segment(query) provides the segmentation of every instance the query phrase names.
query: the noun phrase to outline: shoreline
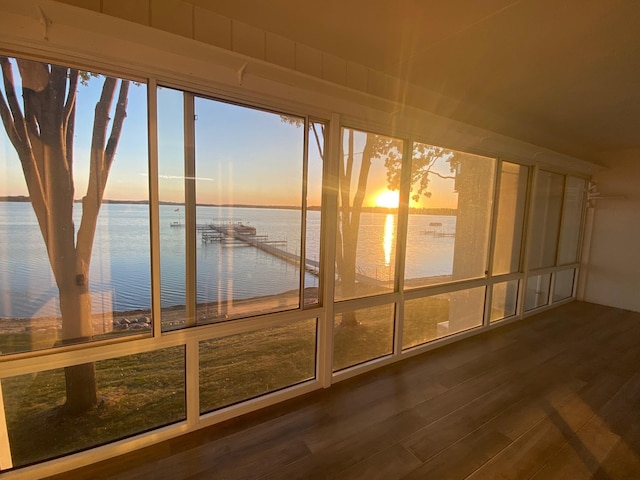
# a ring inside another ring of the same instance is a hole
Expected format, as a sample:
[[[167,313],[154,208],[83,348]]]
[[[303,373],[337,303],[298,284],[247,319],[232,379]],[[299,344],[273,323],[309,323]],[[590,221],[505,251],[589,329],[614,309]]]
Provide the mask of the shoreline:
[[[297,290],[287,292],[245,299],[234,300],[223,302],[210,302],[198,304],[196,308],[197,325],[216,323],[237,318],[268,313],[278,310],[298,307],[297,302],[299,295]],[[94,335],[100,335],[130,329],[122,325],[141,325],[130,330],[151,330],[153,320],[150,307],[123,311],[92,313],[92,322],[94,326]],[[62,318],[58,316],[45,316],[41,317],[0,317],[0,335],[28,333],[47,333],[58,332],[62,330]],[[161,308],[162,326],[173,327],[167,330],[181,329],[186,323],[185,313],[186,305],[175,305]],[[317,287],[307,287],[304,302],[308,304],[317,302]],[[149,326],[144,328],[143,323]],[[125,318],[129,323],[123,322]]]

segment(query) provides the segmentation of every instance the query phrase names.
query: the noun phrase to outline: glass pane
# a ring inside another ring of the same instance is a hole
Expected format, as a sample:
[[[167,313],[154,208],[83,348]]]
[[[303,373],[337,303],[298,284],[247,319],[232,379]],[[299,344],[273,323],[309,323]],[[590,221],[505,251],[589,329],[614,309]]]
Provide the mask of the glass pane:
[[[485,295],[485,287],[476,288],[416,299],[406,301],[404,310],[403,349],[405,349],[482,325]]]
[[[197,241],[195,247],[197,280],[197,323],[204,323],[300,307],[300,271],[302,212],[304,132],[302,119],[289,117],[201,98],[195,98],[195,188]],[[308,272],[308,281],[313,285],[314,275]]]
[[[158,104],[158,151],[160,240],[162,331],[184,327],[186,315],[186,265],[185,208],[184,113],[184,96],[183,92],[166,88],[157,88]]]
[[[315,377],[316,337],[316,319],[254,331],[206,341],[200,343],[200,411],[204,413],[287,387],[311,379]]]
[[[566,299],[572,297],[573,293],[574,280],[575,276],[575,269],[567,270],[555,272],[553,301],[555,302]]]
[[[512,273],[519,271],[525,209],[526,203],[528,168],[517,164],[503,162],[500,175],[500,186],[497,211],[497,216],[492,274],[497,275]]]
[[[317,122],[311,122],[309,128],[308,153],[307,192],[306,231],[305,258],[307,271],[312,275],[305,275],[304,305],[313,305],[318,303],[319,299],[320,251],[321,211],[323,164],[325,145],[325,124]]]
[[[568,176],[567,180],[561,229],[558,259],[559,265],[573,263],[578,261],[578,249],[581,231],[581,227],[584,199],[585,199],[586,183],[584,179]]]
[[[529,311],[544,306],[548,305],[549,301],[550,280],[551,276],[549,273],[544,275],[534,276],[529,277],[527,283],[525,295],[524,311]]]
[[[98,406],[83,413],[74,413],[68,410],[65,401],[65,368],[2,379],[2,387],[13,465],[18,467],[107,443],[186,419],[184,347],[178,346],[165,349],[96,362],[90,365],[94,366],[99,400]]]
[[[402,149],[402,141],[389,137],[347,129],[343,129],[342,153],[339,174],[339,221],[336,248],[336,270],[338,278],[335,293],[336,300],[346,299],[371,295],[392,290],[395,276],[395,246]]]
[[[11,141],[4,128],[0,127],[0,299],[0,353],[5,354],[42,349],[68,344],[151,331],[150,304],[150,261],[146,85],[117,78],[44,63],[0,57],[6,77],[0,91],[4,102],[8,94],[16,99],[15,109],[30,112],[33,123],[30,141],[22,141],[15,135]],[[21,89],[23,85],[40,85],[40,91]],[[55,115],[55,109],[68,109],[65,115]],[[49,148],[36,148],[39,140]],[[130,327],[133,317],[136,328]]]
[[[538,173],[534,195],[534,201],[531,226],[532,230],[529,257],[529,265],[531,269],[547,267],[555,265],[563,197],[564,181],[564,175],[541,170]]]
[[[485,276],[486,271],[495,164],[494,159],[464,153],[420,143],[414,143],[411,174],[412,180],[406,249],[405,286],[409,288]]]
[[[506,282],[498,283],[493,285],[491,312],[490,321],[492,322],[512,316],[516,314],[519,280],[513,280]]]
[[[394,310],[396,305],[390,304],[342,313],[336,315],[334,325],[334,339],[333,372],[393,353]]]

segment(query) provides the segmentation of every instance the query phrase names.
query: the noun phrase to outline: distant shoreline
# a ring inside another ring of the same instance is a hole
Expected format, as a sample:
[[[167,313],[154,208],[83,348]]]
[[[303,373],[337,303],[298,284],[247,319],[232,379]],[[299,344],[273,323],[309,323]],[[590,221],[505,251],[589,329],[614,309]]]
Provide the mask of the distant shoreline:
[[[266,205],[244,204],[213,204],[199,203],[195,206],[202,207],[243,208],[269,209],[290,210],[300,210],[300,207],[284,205]],[[409,208],[410,213],[415,214],[429,215],[456,216],[457,209],[445,208]],[[150,204],[148,200],[113,200],[105,199],[102,204],[119,204],[146,205]],[[26,196],[0,196],[0,202],[7,202],[30,203],[30,198]],[[363,207],[361,212],[372,213],[393,213],[397,209],[381,207]],[[184,204],[176,202],[160,201],[158,205],[165,205],[184,208]],[[320,206],[308,206],[306,210],[313,211],[320,211]],[[79,199],[74,202],[79,203]]]

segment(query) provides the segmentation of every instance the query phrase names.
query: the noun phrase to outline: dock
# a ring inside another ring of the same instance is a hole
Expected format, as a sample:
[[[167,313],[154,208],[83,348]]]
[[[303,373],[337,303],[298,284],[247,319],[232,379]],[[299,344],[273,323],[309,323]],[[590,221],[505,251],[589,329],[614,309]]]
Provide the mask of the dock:
[[[201,233],[202,242],[207,243],[218,242],[225,247],[254,247],[284,261],[296,266],[300,265],[300,256],[296,254],[286,251],[278,247],[287,246],[287,240],[270,240],[267,234],[258,234],[256,228],[242,222],[230,223],[218,223],[196,224],[196,230]],[[306,258],[305,261],[305,270],[310,273],[317,276],[320,268],[320,261]],[[359,282],[378,285],[388,283],[365,275],[360,273],[356,273],[356,278]]]
[[[442,222],[430,222],[428,225],[429,228],[426,229],[421,232],[422,234],[435,237],[455,237],[455,231],[445,231]]]

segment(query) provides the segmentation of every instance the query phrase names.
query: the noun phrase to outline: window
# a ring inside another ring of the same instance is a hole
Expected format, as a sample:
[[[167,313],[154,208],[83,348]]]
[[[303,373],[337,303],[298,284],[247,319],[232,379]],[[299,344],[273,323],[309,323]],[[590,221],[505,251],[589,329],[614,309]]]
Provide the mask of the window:
[[[338,278],[335,293],[336,301],[393,291],[395,278],[395,253],[400,174],[402,162],[402,141],[394,138],[345,128],[343,132],[342,151],[339,164],[339,221],[336,248],[336,270]]]
[[[307,144],[308,160],[306,176],[306,224],[305,249],[305,263],[308,274],[304,278],[304,306],[312,306],[318,304],[320,291],[319,287],[320,265],[322,185],[325,151],[325,136],[326,124],[316,121],[310,121],[309,126]]]
[[[47,63],[0,57],[6,80],[0,91],[4,105],[8,96],[16,98],[0,136],[2,147],[0,158],[0,301],[0,353],[7,354],[44,349],[60,345],[151,332],[150,261],[146,85],[137,82]],[[15,128],[29,130],[29,142],[19,135],[6,135]],[[46,98],[48,108],[40,108]],[[41,143],[46,149],[37,148]]]
[[[572,297],[576,269],[571,269],[569,270],[562,270],[555,273],[554,284],[553,302],[557,302]]]
[[[529,311],[548,305],[549,301],[550,285],[551,274],[531,276],[527,278],[525,297],[524,310]]]
[[[183,345],[148,352],[95,362],[95,373],[100,392],[100,406],[80,415],[65,414],[65,369],[56,369],[2,379],[2,387],[13,465],[17,467],[71,453],[110,442],[186,419],[185,388],[185,358]]]
[[[217,322],[271,312],[299,308],[304,304],[312,305],[318,302],[320,212],[324,139],[324,125],[318,122],[308,124],[305,119],[231,104],[168,89],[159,89],[160,167],[160,218],[163,325],[165,331],[192,325]],[[305,148],[305,140],[312,142],[310,148]],[[305,124],[311,133],[305,136]]]
[[[184,96],[182,92],[166,88],[157,88],[158,117],[158,163],[159,219],[161,278],[160,282],[162,305],[161,315],[163,331],[178,328],[185,323],[187,305],[185,215],[185,151]]]
[[[481,326],[483,321],[483,316],[485,293],[484,286],[405,301],[405,312],[403,336],[403,348],[408,348],[440,338]]]
[[[534,194],[534,203],[532,213],[529,259],[529,267],[532,269],[555,266],[556,256],[563,198],[564,176],[556,173],[541,170],[538,172]]]
[[[586,183],[584,179],[568,176],[566,182],[566,188],[563,206],[563,213],[560,234],[558,257],[558,265],[564,265],[573,263],[578,261],[578,250],[581,231],[581,227],[586,187]]]
[[[498,283],[493,285],[492,296],[490,321],[492,322],[513,316],[517,313],[517,304],[519,281],[517,280]]]
[[[492,275],[498,275],[518,272],[520,268],[520,262],[526,202],[528,168],[521,165],[505,162],[501,162],[500,185],[498,195],[497,217],[494,244],[494,251],[492,271]]]
[[[405,272],[405,287],[410,288],[481,277],[486,274],[490,222],[495,164],[493,159],[414,142],[411,171],[411,191],[410,195]]]
[[[393,347],[395,308],[395,304],[387,304],[368,308],[364,308],[337,314],[334,321],[334,339],[333,372],[344,369],[361,363],[388,355],[393,352]]]
[[[316,335],[316,319],[280,326],[262,329],[201,342],[199,347],[200,381],[200,411],[204,413],[308,380],[315,377]]]

